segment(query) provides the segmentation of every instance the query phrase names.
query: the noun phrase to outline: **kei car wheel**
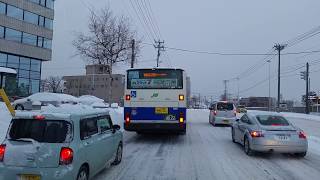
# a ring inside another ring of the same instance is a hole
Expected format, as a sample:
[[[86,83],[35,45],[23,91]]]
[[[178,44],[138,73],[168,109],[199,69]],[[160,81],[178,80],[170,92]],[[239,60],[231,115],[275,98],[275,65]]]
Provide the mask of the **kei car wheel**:
[[[84,166],[82,166],[79,171],[78,175],[77,176],[77,180],[88,180],[89,178],[88,171],[86,167]]]
[[[112,164],[112,165],[116,165],[120,164],[122,160],[122,156],[123,150],[122,144],[119,144],[117,149],[116,156],[116,157],[113,163]]]

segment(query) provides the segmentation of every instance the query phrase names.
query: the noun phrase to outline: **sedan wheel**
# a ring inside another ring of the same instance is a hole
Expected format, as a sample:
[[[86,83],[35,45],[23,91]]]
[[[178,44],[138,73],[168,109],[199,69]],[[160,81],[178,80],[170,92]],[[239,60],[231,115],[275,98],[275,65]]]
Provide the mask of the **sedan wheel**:
[[[296,153],[294,154],[295,156],[300,157],[302,158],[306,156],[307,152],[302,152],[304,153]]]
[[[85,167],[81,167],[81,168],[78,174],[77,179],[78,180],[88,180],[88,176],[87,169]]]
[[[114,161],[112,164],[113,165],[117,165],[121,163],[122,159],[123,148],[121,144],[119,144],[118,147],[115,160]]]
[[[253,155],[253,151],[251,150],[249,141],[247,137],[245,137],[244,142],[244,149],[245,153],[249,156],[252,156]]]

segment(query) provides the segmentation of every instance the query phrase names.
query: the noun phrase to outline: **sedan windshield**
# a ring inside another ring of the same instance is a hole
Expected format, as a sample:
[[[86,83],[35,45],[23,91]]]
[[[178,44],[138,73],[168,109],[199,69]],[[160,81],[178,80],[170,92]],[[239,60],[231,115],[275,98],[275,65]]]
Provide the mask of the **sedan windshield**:
[[[289,124],[289,123],[285,118],[281,116],[265,115],[257,115],[256,117],[258,121],[261,125],[268,126],[288,126]]]
[[[12,140],[26,139],[30,139],[34,140],[38,142],[53,143],[58,143],[69,142],[71,138],[71,124],[65,121],[39,120],[35,120],[31,119],[25,120],[18,120],[16,119],[12,121],[11,128],[9,132],[9,139]]]

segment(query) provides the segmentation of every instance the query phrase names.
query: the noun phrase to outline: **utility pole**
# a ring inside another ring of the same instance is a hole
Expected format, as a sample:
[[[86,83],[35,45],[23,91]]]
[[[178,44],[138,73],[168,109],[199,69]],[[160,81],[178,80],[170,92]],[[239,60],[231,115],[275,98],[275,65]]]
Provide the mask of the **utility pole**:
[[[268,110],[271,111],[271,79],[270,75],[271,71],[270,64],[271,64],[271,60],[267,60],[269,67],[268,68],[268,72],[269,86],[269,90],[268,95],[269,93],[268,106]]]
[[[131,63],[131,68],[134,68],[135,58],[135,39],[133,39],[132,42],[132,50]]]
[[[241,78],[237,77],[237,105],[241,104],[239,103],[240,93],[240,81],[239,83],[240,79]]]
[[[307,63],[306,66],[306,114],[309,114],[309,109],[310,111],[309,106],[309,63]]]
[[[305,80],[306,84],[306,88],[305,101],[306,108],[305,109],[306,114],[309,114],[309,91],[310,91],[309,87],[310,83],[309,80],[310,82],[309,73],[309,63],[307,63],[306,66],[306,71],[299,72],[301,73],[301,79]]]
[[[155,41],[155,45],[154,46],[157,50],[157,67],[159,67],[159,63],[160,57],[161,53],[160,55],[161,51],[164,51],[164,44],[163,46],[164,42],[164,41],[157,40],[159,41]]]
[[[281,63],[280,59],[281,61],[281,52],[285,47],[287,45],[283,45],[277,44],[273,47],[278,51],[278,90],[277,105],[277,111],[280,111],[280,77]]]
[[[223,80],[224,86],[224,99],[222,100],[227,101],[228,97],[227,99],[227,86],[228,80]]]

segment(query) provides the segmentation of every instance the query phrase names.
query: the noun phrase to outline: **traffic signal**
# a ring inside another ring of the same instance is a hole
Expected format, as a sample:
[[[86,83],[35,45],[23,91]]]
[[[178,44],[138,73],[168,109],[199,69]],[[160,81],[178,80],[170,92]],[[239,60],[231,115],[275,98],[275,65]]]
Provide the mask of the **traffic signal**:
[[[300,72],[301,79],[306,80],[306,71],[301,71],[303,72]]]

